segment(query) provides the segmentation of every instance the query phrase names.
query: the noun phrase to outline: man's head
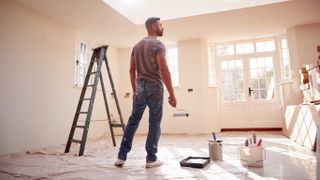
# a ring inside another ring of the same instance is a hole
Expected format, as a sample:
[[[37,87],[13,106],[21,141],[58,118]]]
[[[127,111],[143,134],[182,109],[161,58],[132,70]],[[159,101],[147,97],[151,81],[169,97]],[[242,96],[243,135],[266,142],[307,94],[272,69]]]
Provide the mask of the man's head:
[[[156,17],[151,17],[146,20],[145,25],[149,35],[151,35],[162,36],[163,34],[163,29],[162,25],[160,21],[160,18]]]

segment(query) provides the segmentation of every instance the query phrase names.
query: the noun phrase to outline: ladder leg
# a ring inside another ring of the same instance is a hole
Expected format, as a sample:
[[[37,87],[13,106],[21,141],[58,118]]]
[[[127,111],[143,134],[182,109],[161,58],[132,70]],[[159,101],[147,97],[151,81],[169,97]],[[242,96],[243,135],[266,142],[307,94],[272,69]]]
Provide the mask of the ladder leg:
[[[122,127],[124,133],[125,126],[124,124],[122,115],[119,103],[115,89],[112,77],[109,66],[107,56],[106,58],[106,54],[104,58],[104,59],[106,66],[109,78],[109,79],[111,86],[112,90],[115,100],[117,109],[120,119],[120,120]]]
[[[113,146],[116,146],[116,142],[115,139],[112,125],[111,120],[109,108],[107,101],[107,98],[105,89],[103,80],[102,75],[101,73],[100,76],[100,80],[103,94],[105,106],[107,114],[109,126],[112,138],[113,144]]]
[[[87,138],[89,127],[90,124],[93,107],[94,102],[97,89],[98,82],[100,77],[102,63],[105,52],[106,54],[105,49],[100,49],[100,55],[98,59],[97,60],[97,66],[96,73],[92,90],[91,95],[90,103],[88,109],[88,111],[85,123],[85,127],[83,130],[83,131],[80,148],[79,152],[79,156],[82,156],[84,153],[85,146]]]

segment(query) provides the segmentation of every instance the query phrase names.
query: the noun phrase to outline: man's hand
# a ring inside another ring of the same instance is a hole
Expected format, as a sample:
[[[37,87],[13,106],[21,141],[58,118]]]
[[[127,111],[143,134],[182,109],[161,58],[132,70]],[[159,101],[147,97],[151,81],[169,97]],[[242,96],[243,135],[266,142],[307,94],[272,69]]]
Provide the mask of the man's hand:
[[[173,96],[169,96],[168,101],[171,106],[175,108],[177,103],[176,98]]]

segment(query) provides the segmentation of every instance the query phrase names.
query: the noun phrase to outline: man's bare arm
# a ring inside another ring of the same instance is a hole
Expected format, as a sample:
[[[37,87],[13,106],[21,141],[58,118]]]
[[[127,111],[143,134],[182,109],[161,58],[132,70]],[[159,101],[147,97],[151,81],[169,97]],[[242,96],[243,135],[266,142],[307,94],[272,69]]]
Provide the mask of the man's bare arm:
[[[130,79],[133,92],[133,96],[135,96],[136,92],[136,71],[135,64],[135,60],[133,56],[131,56],[130,61],[130,67],[129,71],[130,75]]]
[[[157,60],[161,75],[163,81],[169,93],[169,102],[172,107],[176,107],[176,103],[177,104],[173,88],[172,84],[171,75],[166,62],[166,58],[164,54],[160,53],[158,53],[157,56]]]

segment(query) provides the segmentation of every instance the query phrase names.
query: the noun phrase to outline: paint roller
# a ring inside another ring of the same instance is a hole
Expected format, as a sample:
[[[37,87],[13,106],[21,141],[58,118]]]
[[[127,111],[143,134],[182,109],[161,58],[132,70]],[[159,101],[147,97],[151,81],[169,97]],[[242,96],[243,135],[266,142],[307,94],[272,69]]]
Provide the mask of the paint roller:
[[[176,110],[179,112],[173,113],[173,117],[188,117],[189,115],[185,110],[176,108]]]

